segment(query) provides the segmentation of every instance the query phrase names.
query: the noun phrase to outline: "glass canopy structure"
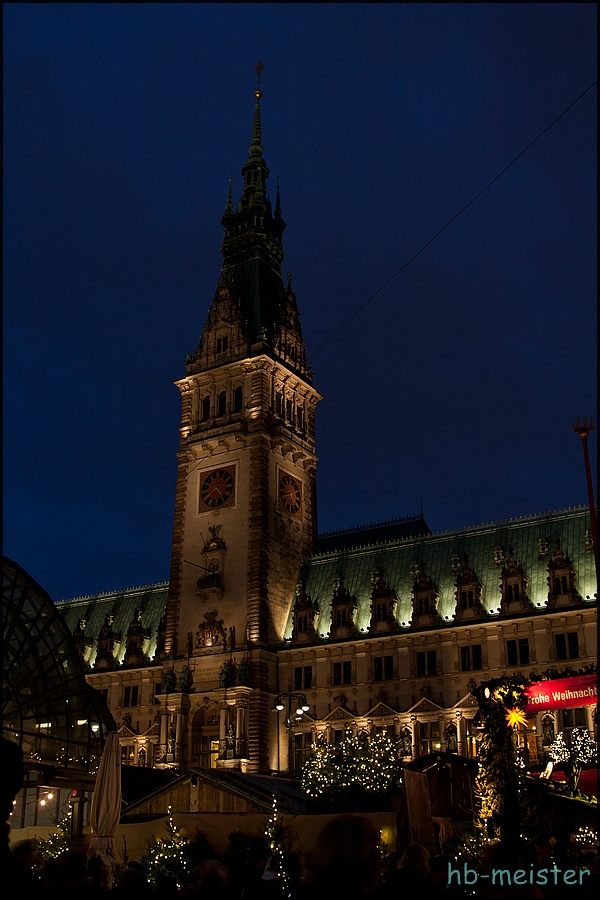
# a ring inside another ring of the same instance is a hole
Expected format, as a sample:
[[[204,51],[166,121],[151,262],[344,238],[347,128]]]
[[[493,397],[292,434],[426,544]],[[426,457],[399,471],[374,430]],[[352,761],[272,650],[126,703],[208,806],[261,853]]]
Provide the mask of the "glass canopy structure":
[[[3,736],[22,747],[26,768],[53,771],[62,775],[95,774],[98,767],[106,733],[115,729],[115,724],[102,696],[86,683],[84,671],[70,632],[48,594],[16,563],[4,556],[3,565]]]

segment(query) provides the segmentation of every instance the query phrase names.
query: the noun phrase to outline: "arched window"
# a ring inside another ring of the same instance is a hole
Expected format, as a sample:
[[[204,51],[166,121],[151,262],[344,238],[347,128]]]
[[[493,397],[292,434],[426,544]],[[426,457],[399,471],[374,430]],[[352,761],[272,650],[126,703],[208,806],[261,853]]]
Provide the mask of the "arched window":
[[[202,421],[206,421],[210,415],[210,396],[207,395],[203,398],[201,406],[201,417]]]
[[[554,581],[555,585],[555,593],[560,595],[561,591],[561,585],[560,578],[557,576]]]
[[[513,586],[510,584],[508,584],[507,589],[507,596],[508,602],[512,602],[513,600]]]
[[[220,417],[225,415],[226,409],[226,404],[227,396],[226,391],[221,391],[218,396],[218,401],[217,416]]]
[[[385,621],[387,618],[387,604],[383,603],[381,604],[377,604],[376,611],[376,621]]]
[[[513,588],[514,594],[514,600],[517,601],[519,600],[519,585],[515,583]]]
[[[465,609],[467,608],[467,596],[466,592],[462,591],[461,598],[462,608]]]
[[[568,583],[566,575],[562,575],[562,593],[568,593]]]
[[[221,353],[226,351],[228,347],[228,336],[217,337],[216,346],[216,353]]]
[[[242,386],[235,387],[234,396],[234,411],[238,412],[242,410],[243,394],[243,390]]]

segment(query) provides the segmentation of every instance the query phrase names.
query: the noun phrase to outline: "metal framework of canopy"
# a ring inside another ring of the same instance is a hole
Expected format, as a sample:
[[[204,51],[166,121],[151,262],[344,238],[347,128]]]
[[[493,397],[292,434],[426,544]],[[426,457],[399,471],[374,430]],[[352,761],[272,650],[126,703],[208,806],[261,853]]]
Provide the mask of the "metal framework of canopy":
[[[3,736],[22,747],[26,768],[47,771],[66,781],[92,775],[97,772],[107,732],[116,726],[102,696],[86,683],[85,673],[70,632],[46,591],[16,563],[4,556],[3,565]]]

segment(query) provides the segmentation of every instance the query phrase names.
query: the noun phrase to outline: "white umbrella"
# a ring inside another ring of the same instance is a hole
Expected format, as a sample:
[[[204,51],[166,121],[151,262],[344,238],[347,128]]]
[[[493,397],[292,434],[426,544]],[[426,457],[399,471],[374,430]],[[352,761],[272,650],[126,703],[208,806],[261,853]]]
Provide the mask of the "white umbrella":
[[[107,886],[111,889],[115,856],[113,846],[114,834],[119,823],[121,807],[121,766],[119,737],[116,732],[109,732],[103,751],[96,779],[90,814],[90,823],[93,836],[88,849],[88,858],[95,856],[103,859],[107,876]]]

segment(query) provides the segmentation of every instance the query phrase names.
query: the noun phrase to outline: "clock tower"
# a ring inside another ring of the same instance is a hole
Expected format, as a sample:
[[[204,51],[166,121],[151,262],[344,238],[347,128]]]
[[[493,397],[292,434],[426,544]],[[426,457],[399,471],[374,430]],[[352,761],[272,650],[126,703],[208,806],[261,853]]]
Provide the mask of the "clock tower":
[[[224,230],[221,274],[197,350],[186,359],[186,375],[176,383],[183,397],[169,593],[159,652],[164,665],[172,661],[174,676],[186,669],[192,706],[195,693],[217,697],[222,711],[218,765],[229,765],[251,771],[266,771],[274,767],[272,759],[275,738],[269,710],[279,689],[276,651],[282,643],[301,561],[313,552],[317,533],[315,427],[315,406],[321,398],[312,383],[291,275],[282,281],[284,223],[278,187],[274,210],[265,190],[269,172],[263,157],[259,80],[249,155],[243,169],[243,193],[234,209],[231,182],[222,224]],[[188,749],[186,762],[194,764],[193,753]]]

